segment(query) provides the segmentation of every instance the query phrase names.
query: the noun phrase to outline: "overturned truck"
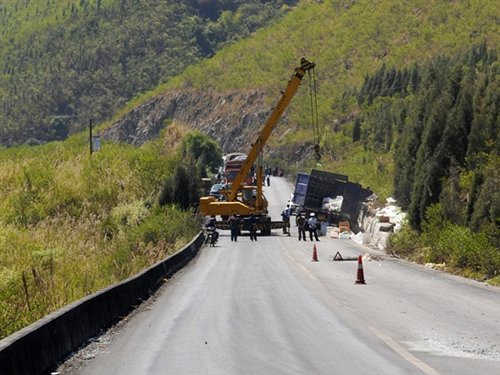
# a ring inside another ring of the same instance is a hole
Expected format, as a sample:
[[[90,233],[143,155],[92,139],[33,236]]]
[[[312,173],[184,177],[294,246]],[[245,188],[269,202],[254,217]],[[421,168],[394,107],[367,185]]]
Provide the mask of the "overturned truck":
[[[318,216],[319,220],[333,224],[337,224],[341,221],[349,221],[351,228],[356,227],[356,222],[360,212],[363,202],[374,193],[368,188],[363,188],[360,184],[347,181],[349,176],[318,170],[312,170],[310,174],[303,173],[299,173],[297,177],[293,201],[297,205],[299,206],[302,212],[309,213],[313,212]]]

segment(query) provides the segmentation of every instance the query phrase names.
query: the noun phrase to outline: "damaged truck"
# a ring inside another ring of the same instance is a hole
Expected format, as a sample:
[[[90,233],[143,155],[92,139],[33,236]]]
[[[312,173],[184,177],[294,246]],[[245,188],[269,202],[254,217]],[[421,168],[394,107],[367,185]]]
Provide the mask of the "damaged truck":
[[[293,203],[299,207],[299,211],[306,214],[315,213],[319,220],[325,226],[335,226],[339,227],[341,222],[349,222],[349,228],[357,229],[357,220],[363,204],[373,193],[369,188],[364,188],[359,184],[348,181],[348,176],[319,170],[312,170],[310,174],[304,173],[298,173],[293,198]],[[326,228],[322,228],[323,233]]]

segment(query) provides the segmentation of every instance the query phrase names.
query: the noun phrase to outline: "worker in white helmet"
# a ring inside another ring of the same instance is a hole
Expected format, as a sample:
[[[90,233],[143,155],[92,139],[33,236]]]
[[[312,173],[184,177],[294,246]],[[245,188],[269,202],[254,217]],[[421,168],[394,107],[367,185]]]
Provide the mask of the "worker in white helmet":
[[[310,240],[313,241],[313,235],[315,239],[317,241],[319,241],[318,235],[317,232],[317,228],[318,222],[316,217],[314,213],[312,213],[309,215],[308,224],[308,228],[309,232]]]

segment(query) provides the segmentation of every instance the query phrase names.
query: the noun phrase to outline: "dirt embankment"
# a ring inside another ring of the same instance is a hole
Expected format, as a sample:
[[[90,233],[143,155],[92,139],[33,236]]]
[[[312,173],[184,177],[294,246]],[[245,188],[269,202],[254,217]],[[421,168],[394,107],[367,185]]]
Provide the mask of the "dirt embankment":
[[[218,92],[211,90],[193,90],[179,90],[167,92],[151,99],[134,109],[115,123],[102,134],[105,139],[139,145],[158,137],[160,131],[168,122],[177,121],[191,128],[210,136],[219,142],[224,152],[241,151],[248,151],[271,114],[275,104],[267,102],[264,92],[256,90]],[[312,148],[311,143],[297,145],[283,145],[279,147],[266,147],[265,153],[269,156],[286,159],[290,161],[294,159],[293,155],[297,155],[297,160],[301,160]],[[279,122],[279,126],[272,134],[277,137],[291,130],[285,113]]]
[[[264,96],[262,92],[254,91],[239,92],[241,91],[224,92],[187,90],[172,91],[153,98],[134,109],[106,130],[103,135],[107,139],[139,145],[158,136],[161,129],[170,121],[179,121],[188,126],[212,137],[218,141],[226,152],[250,148],[248,140],[256,139],[258,129],[265,123],[272,110],[270,105],[264,103]]]

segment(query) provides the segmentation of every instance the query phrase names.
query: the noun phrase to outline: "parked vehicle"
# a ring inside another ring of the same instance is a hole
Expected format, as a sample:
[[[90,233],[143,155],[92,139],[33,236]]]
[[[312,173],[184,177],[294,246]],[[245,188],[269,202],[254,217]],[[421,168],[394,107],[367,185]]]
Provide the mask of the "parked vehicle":
[[[225,162],[224,169],[224,175],[227,183],[232,183],[245,163],[247,158],[246,154],[238,154],[238,155]],[[254,170],[253,165],[246,175],[243,180],[243,184],[251,185],[253,181]]]
[[[233,152],[225,155],[223,157],[224,164],[233,160],[236,158],[243,156],[245,158],[248,156],[244,153],[240,152]]]

